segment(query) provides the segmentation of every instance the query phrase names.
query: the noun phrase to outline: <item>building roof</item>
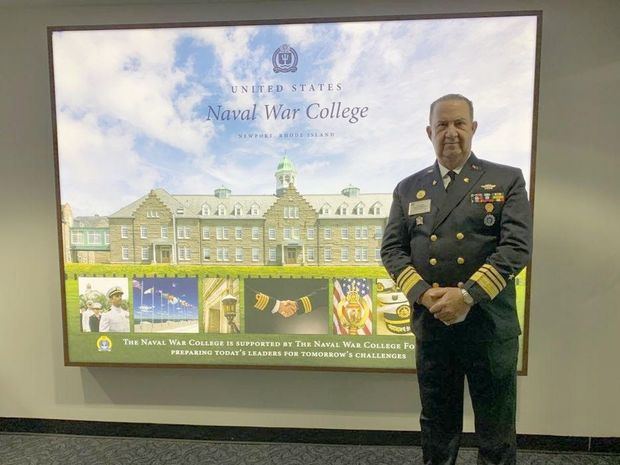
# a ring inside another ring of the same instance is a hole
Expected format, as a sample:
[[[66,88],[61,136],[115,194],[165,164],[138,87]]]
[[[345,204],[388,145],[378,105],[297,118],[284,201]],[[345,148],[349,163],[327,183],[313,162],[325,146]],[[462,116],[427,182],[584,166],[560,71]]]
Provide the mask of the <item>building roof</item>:
[[[265,213],[279,198],[274,195],[232,195],[222,198],[215,195],[172,195],[163,189],[159,188],[152,191],[170,210],[178,218],[207,218],[230,219],[261,219]],[[372,193],[349,196],[342,194],[300,194],[318,213],[326,204],[329,208],[329,213],[319,213],[319,218],[369,218],[386,217],[392,200],[392,194],[376,194]],[[130,218],[147,197],[147,194],[109,216],[111,218]],[[369,209],[377,204],[381,207],[381,214],[369,214]],[[354,208],[360,204],[363,206],[363,214],[354,214]],[[344,205],[348,206],[346,215],[339,214],[339,208]],[[241,215],[233,215],[235,206],[241,206]],[[225,215],[219,215],[217,213],[220,206],[224,207]],[[252,207],[258,208],[257,215],[251,215]],[[208,210],[208,215],[202,215],[204,205]]]
[[[104,228],[109,226],[108,218],[104,216],[95,215],[93,216],[84,216],[74,217],[72,227],[87,228]]]
[[[276,176],[279,172],[286,171],[291,171],[296,172],[293,162],[288,158],[285,155],[278,165],[276,171]]]

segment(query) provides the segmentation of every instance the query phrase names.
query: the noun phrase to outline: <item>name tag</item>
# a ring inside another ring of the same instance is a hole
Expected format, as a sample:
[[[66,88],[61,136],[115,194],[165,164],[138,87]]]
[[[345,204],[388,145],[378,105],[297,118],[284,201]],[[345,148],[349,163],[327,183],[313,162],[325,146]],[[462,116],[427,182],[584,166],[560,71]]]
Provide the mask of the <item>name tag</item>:
[[[431,199],[426,199],[424,200],[415,201],[409,203],[408,213],[411,217],[411,215],[417,215],[430,212],[431,210]]]

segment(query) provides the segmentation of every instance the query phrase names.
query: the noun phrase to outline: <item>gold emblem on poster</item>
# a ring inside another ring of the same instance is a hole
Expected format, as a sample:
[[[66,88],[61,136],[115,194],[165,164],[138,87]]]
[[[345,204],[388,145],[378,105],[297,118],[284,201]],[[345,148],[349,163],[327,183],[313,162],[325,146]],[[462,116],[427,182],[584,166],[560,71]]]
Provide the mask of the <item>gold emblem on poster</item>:
[[[340,301],[337,306],[337,313],[340,321],[347,330],[349,335],[358,335],[358,330],[365,326],[366,321],[370,314],[370,309],[365,301],[361,297],[357,289],[353,288],[347,292],[346,298]]]

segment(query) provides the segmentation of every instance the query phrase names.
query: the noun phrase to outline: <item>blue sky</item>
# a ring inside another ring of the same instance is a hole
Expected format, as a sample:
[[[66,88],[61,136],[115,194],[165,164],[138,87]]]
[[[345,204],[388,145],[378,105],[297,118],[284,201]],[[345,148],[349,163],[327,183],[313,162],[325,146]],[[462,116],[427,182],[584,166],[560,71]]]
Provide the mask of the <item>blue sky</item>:
[[[365,192],[390,192],[399,179],[434,162],[434,153],[425,133],[430,102],[444,93],[460,92],[473,100],[479,127],[472,147],[480,157],[521,167],[529,177],[536,25],[534,16],[412,21],[139,30],[69,31],[53,34],[62,203],[69,202],[75,215],[108,215],[158,186],[174,194],[209,194],[222,183],[238,194],[272,194],[275,190],[274,168],[285,153],[297,166],[299,191],[309,193],[335,193],[351,182]],[[367,117],[354,124],[341,119],[308,119],[304,113],[309,104],[328,108],[333,101],[349,107],[368,107]],[[285,42],[296,50],[299,57],[297,73],[274,73],[271,61],[273,52]],[[239,111],[257,105],[259,112],[256,121],[207,121],[208,105]],[[266,120],[263,106],[274,104],[301,110],[295,120]],[[282,93],[232,93],[232,85],[282,85]],[[300,84],[341,85],[341,91],[299,92]],[[330,132],[333,138],[279,138],[280,133]],[[238,134],[271,133],[271,139],[240,138]]]

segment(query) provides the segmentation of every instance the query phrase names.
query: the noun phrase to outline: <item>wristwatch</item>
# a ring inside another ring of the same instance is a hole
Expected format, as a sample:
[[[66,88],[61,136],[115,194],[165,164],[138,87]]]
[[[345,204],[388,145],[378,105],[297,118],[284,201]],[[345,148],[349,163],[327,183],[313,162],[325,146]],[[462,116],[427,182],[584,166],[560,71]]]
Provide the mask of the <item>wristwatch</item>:
[[[472,306],[474,303],[473,297],[464,289],[462,287],[460,290],[462,294],[465,305],[466,304],[470,306]]]

